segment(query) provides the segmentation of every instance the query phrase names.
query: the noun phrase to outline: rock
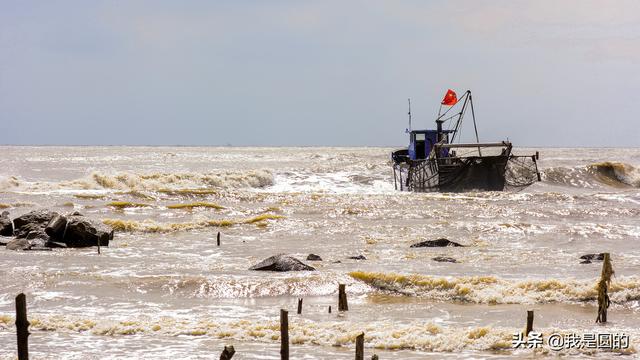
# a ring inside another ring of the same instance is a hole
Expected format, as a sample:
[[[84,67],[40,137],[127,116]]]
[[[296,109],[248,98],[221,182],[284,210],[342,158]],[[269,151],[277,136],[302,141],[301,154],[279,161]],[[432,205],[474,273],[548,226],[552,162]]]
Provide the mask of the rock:
[[[13,241],[13,239],[5,237],[0,237],[0,246],[6,246],[9,242]]]
[[[14,226],[17,230],[27,224],[39,224],[45,227],[54,216],[58,215],[57,213],[45,210],[35,210],[28,213],[24,214],[17,218],[13,219]]]
[[[453,258],[449,257],[438,256],[431,259],[438,262],[444,262],[457,263],[457,260]]]
[[[16,238],[23,238],[27,239],[40,238],[48,238],[48,235],[46,235],[44,228],[41,224],[35,223],[31,223],[20,226],[20,228],[16,228],[15,233]]]
[[[31,243],[26,239],[15,239],[7,243],[6,248],[8,250],[27,250],[31,247]]]
[[[272,256],[249,268],[249,270],[268,271],[277,271],[281,272],[288,271],[315,271],[316,269],[303,263],[295,258],[284,254],[277,254],[279,255]]]
[[[81,215],[75,215],[73,214],[67,218],[66,230],[64,234],[63,242],[69,247],[87,247],[100,245],[101,246],[108,246],[109,241],[113,239],[114,231],[101,223],[88,219]]]
[[[588,254],[581,256],[580,255],[580,259],[591,262],[592,261],[603,261],[604,259],[604,253],[601,253],[597,254]]]
[[[61,215],[55,215],[50,221],[47,225],[45,229],[46,234],[55,239],[62,239],[64,235],[67,223],[67,218]]]
[[[108,246],[110,240],[112,240],[114,233],[112,229],[103,224],[84,217],[78,212],[73,213],[67,217],[45,210],[36,210],[23,215],[13,220],[14,232],[17,239],[23,239],[28,240],[29,248],[33,249],[43,247],[57,248],[58,247],[75,247],[104,246]],[[12,247],[22,248],[27,247],[24,242],[12,244]]]
[[[358,256],[354,256],[348,257],[348,259],[359,260],[366,260],[366,257],[363,255],[356,255]]]
[[[590,260],[583,260],[585,261],[581,261],[580,264],[590,264],[593,262]]]
[[[306,259],[306,260],[311,261],[322,261],[322,259],[319,255],[313,254],[309,254]]]
[[[445,247],[449,246],[456,247],[463,247],[465,246],[455,242],[454,242],[444,238],[439,238],[441,239],[434,240],[430,240],[424,241],[414,244],[410,246],[411,248],[422,247]]]
[[[13,234],[13,223],[11,219],[8,217],[9,213],[5,211],[0,215],[0,236],[12,236]]]
[[[45,231],[46,226],[50,222],[52,218],[59,214],[45,210],[35,210],[14,219],[13,221],[14,227],[14,233],[17,238],[48,238]]]

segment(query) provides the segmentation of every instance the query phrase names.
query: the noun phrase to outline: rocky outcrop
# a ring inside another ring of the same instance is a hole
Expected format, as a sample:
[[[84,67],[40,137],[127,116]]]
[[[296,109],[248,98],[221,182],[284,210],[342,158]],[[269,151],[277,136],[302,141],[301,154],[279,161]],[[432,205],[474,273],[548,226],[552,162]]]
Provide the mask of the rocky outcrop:
[[[297,259],[293,257],[283,254],[277,254],[279,255],[272,256],[249,268],[249,270],[266,271],[276,271],[280,272],[291,271],[315,271],[316,269],[303,263]]]
[[[64,234],[63,241],[68,247],[87,247],[100,245],[101,246],[108,246],[109,242],[113,237],[114,233],[113,230],[102,224],[91,220],[81,215],[73,215],[68,217]]]
[[[45,210],[34,210],[13,220],[14,234],[17,240],[25,241],[11,241],[6,244],[7,249],[22,250],[34,250],[46,248],[73,247],[107,246],[113,238],[114,233],[112,229],[103,224],[87,218],[76,212],[66,216]]]
[[[411,248],[424,247],[445,247],[449,246],[456,247],[461,247],[465,246],[455,242],[454,242],[444,238],[439,238],[441,239],[423,241],[412,245],[410,246]]]
[[[309,254],[306,259],[306,260],[311,261],[322,261],[322,259],[319,255],[313,254]]]
[[[45,232],[45,228],[52,218],[58,215],[57,213],[46,210],[35,210],[17,217],[13,220],[14,228],[14,235],[18,238],[32,239],[39,238],[47,241],[49,237]]]
[[[5,211],[0,215],[0,236],[12,236],[13,234],[13,223],[11,219],[9,217],[9,212]]]

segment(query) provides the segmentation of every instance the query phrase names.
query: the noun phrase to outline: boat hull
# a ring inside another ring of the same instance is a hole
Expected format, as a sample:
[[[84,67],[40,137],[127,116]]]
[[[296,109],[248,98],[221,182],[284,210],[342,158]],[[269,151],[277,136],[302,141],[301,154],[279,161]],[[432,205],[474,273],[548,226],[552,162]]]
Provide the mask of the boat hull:
[[[484,191],[502,191],[505,187],[505,173],[510,156],[506,155],[498,156],[483,156],[459,158],[414,160],[408,160],[400,162],[394,162],[394,174],[395,186],[397,190],[420,192],[429,192],[438,191],[445,192]]]

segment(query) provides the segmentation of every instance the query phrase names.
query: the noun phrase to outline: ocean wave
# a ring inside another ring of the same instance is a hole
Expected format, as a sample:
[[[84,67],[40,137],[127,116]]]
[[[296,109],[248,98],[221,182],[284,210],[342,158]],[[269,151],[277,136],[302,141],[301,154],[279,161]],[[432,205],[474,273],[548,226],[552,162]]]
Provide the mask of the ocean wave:
[[[562,302],[563,303],[595,301],[597,299],[596,280],[561,280],[555,279],[514,281],[488,276],[458,277],[448,278],[414,274],[406,275],[389,273],[351,272],[352,277],[378,289],[397,293],[409,296],[416,296],[441,301],[454,301],[483,304],[522,304]],[[622,303],[640,299],[640,278],[634,276],[617,278],[611,283],[610,296],[612,302]]]
[[[552,183],[576,187],[596,188],[603,185],[612,187],[623,188],[629,187],[640,188],[640,169],[629,164],[618,162],[598,162],[586,166],[576,167],[556,167],[543,170],[543,180],[547,182]]]
[[[273,185],[275,179],[269,170],[251,170],[249,171],[225,171],[204,173],[190,172],[162,173],[141,173],[125,172],[107,173],[99,171],[94,171],[84,178],[58,182],[48,182],[44,181],[30,182],[14,177],[0,177],[0,191],[37,192],[45,193],[77,191],[79,197],[99,197],[107,194],[94,192],[103,190],[122,192],[143,198],[154,198],[142,192],[151,192],[169,195],[188,196],[199,196],[216,194],[218,189],[263,188]]]
[[[0,190],[7,190],[15,188],[21,185],[19,179],[13,176],[0,176]]]
[[[273,184],[273,176],[271,172],[266,170],[251,170],[253,171],[241,172],[197,173],[190,172],[180,173],[156,173],[142,174],[128,173],[106,174],[99,172],[92,172],[88,180],[103,188],[112,189],[127,190],[131,189],[135,190],[168,191],[167,189],[202,188],[212,187],[217,188],[262,188]]]
[[[431,321],[415,321],[408,323],[396,323],[389,321],[377,321],[364,324],[348,320],[334,321],[317,321],[291,316],[289,320],[289,338],[292,345],[312,345],[341,347],[345,346],[352,347],[358,335],[364,332],[364,344],[366,348],[393,350],[417,350],[435,352],[484,351],[499,351],[509,353],[515,352],[512,346],[513,335],[522,331],[522,327],[474,326],[442,326]],[[137,335],[170,336],[203,336],[224,339],[263,343],[273,343],[280,341],[280,324],[276,317],[261,319],[222,321],[200,313],[197,320],[171,316],[139,316],[114,319],[67,315],[48,315],[30,314],[31,331],[40,331],[70,333],[88,333],[98,336],[122,336]],[[617,331],[629,334],[631,343],[628,349],[613,350],[613,352],[625,354],[637,354],[636,347],[640,346],[636,331],[632,329],[615,329]],[[583,334],[585,329],[536,328],[544,334],[558,333],[563,334]],[[14,317],[0,314],[0,329],[13,327]],[[573,349],[553,353],[583,352],[591,355],[597,352],[611,352],[611,350]]]
[[[200,229],[210,227],[226,227],[245,224],[254,224],[259,227],[266,226],[268,220],[276,220],[285,218],[281,215],[269,214],[263,214],[254,217],[239,219],[221,219],[203,220],[179,223],[160,223],[150,219],[140,221],[119,219],[104,219],[103,223],[112,227],[115,231],[124,232],[136,232],[159,233],[164,233]]]

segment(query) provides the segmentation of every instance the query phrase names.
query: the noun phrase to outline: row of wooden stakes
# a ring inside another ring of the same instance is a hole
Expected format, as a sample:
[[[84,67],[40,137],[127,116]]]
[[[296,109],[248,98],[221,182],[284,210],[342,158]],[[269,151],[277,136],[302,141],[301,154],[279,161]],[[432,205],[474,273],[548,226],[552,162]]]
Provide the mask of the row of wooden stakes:
[[[17,338],[18,360],[29,360],[28,350],[29,322],[27,318],[26,297],[22,292],[16,298],[16,318]],[[281,360],[289,360],[289,337],[288,314],[288,310],[280,309],[280,318]],[[348,305],[345,284],[339,284],[338,290],[338,311],[348,311]],[[364,332],[356,337],[356,350],[355,360],[364,360]],[[235,350],[233,346],[225,346],[220,356],[220,360],[230,360],[234,356]],[[297,313],[301,315],[303,299],[301,297],[298,301]],[[378,356],[374,354],[370,360],[377,360]],[[329,306],[328,312],[331,313],[331,306]]]
[[[16,297],[16,317],[18,360],[28,360],[28,336],[30,335],[28,328],[30,324],[27,318],[26,303],[26,296],[22,293]],[[601,322],[603,323],[607,321],[607,310],[610,304],[608,293],[611,277],[614,272],[611,263],[609,253],[604,253],[603,266],[601,276],[597,286],[598,290],[598,316],[595,322]],[[281,360],[289,360],[289,337],[288,314],[288,310],[280,309],[280,320]],[[339,284],[338,291],[338,311],[348,311],[348,305],[345,284]],[[355,360],[364,360],[364,332],[356,337]],[[231,360],[235,353],[235,350],[233,346],[225,346],[220,356],[220,360]],[[527,311],[527,322],[525,332],[525,337],[533,330],[534,311]],[[301,297],[298,301],[297,313],[301,315],[303,299]],[[371,356],[371,360],[377,360],[378,356],[375,354]],[[331,307],[330,305],[327,312],[331,313]]]

